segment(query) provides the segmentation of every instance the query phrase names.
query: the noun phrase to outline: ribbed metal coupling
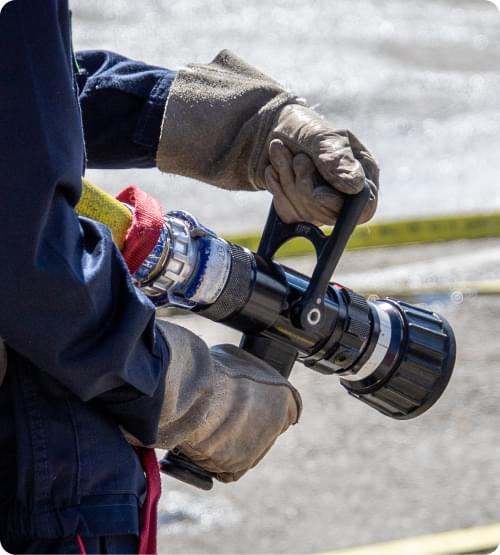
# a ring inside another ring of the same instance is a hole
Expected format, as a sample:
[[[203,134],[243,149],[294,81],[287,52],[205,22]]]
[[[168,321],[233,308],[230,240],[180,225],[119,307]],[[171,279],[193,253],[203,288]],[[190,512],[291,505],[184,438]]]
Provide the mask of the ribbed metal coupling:
[[[439,398],[448,384],[454,367],[456,348],[454,334],[448,322],[438,314],[391,299],[384,299],[383,303],[388,303],[398,311],[403,328],[403,341],[398,352],[393,353],[394,364],[387,368],[382,379],[366,388],[359,384],[341,381],[348,391],[362,401],[388,416],[398,419],[409,419],[417,416],[431,407]]]
[[[369,337],[371,328],[370,311],[368,304],[362,296],[346,288],[340,289],[345,303],[345,313],[344,330],[340,339],[334,349],[329,352],[326,357],[329,362],[335,366],[335,370],[337,371],[351,367],[360,356]]]
[[[250,252],[237,245],[228,242],[231,258],[231,266],[229,277],[226,281],[225,287],[216,301],[212,304],[204,308],[200,311],[201,315],[216,322],[221,321],[233,314],[238,312],[245,304],[251,292],[252,270],[252,256]]]

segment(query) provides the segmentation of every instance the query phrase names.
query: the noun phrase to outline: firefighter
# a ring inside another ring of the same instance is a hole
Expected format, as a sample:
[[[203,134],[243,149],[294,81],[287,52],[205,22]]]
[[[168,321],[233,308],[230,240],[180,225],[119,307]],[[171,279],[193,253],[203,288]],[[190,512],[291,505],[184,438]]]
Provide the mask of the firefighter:
[[[337,130],[298,98],[229,52],[222,52],[211,64],[190,66],[177,72],[136,62],[109,52],[72,53],[68,0],[14,0],[6,4],[0,15],[0,165],[3,196],[0,205],[0,337],[0,540],[5,550],[16,553],[138,553],[147,487],[137,445],[180,445],[202,466],[217,473],[223,481],[236,480],[259,461],[280,434],[297,421],[302,407],[298,391],[269,365],[231,345],[209,348],[188,330],[155,320],[154,306],[134,287],[127,264],[104,225],[77,216],[74,209],[81,194],[81,177],[87,167],[114,168],[159,166],[160,170],[190,176],[224,188],[271,190],[279,213],[287,222],[299,219],[332,224],[341,204],[342,195],[357,192],[368,178],[373,196],[363,218],[370,218],[376,206],[379,170],[371,155],[350,132]],[[315,182],[315,170],[326,180],[321,186]]]

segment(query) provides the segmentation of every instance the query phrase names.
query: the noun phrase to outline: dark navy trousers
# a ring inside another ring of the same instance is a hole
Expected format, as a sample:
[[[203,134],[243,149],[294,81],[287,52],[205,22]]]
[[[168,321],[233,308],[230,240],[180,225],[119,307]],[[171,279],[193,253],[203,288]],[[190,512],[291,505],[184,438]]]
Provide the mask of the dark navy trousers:
[[[73,548],[76,534],[88,539],[87,551],[134,552],[139,530],[139,512],[145,489],[143,473],[136,454],[122,437],[121,426],[146,444],[154,443],[168,359],[167,347],[155,329],[153,305],[135,289],[125,264],[105,226],[77,216],[73,210],[81,193],[81,177],[86,167],[116,168],[153,166],[164,104],[175,73],[105,52],[72,53],[68,0],[15,0],[6,5],[0,17],[0,334],[8,346],[8,375],[0,390],[0,540],[6,549],[15,552],[64,552]]]

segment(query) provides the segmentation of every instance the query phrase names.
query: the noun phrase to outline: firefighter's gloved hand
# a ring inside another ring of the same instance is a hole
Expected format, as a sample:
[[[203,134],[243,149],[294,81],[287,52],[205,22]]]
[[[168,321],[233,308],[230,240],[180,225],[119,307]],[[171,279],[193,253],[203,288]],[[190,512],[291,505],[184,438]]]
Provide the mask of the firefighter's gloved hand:
[[[270,144],[269,155],[271,164],[265,170],[266,186],[273,195],[274,206],[281,219],[286,223],[305,221],[318,225],[331,225],[336,221],[342,207],[344,195],[337,189],[318,179],[318,172],[311,158],[302,152],[294,156],[289,148],[279,139],[273,139]],[[370,198],[359,219],[359,224],[368,221],[374,214],[377,203],[377,189],[373,181],[367,180],[371,190]],[[353,185],[350,192],[359,192],[357,185]]]
[[[220,345],[209,349],[199,337],[182,327],[163,321],[158,321],[157,326],[166,339],[171,354],[166,376],[165,397],[159,427],[159,440],[155,447],[164,449],[178,447],[184,455],[203,468],[217,474],[218,479],[225,482],[237,480],[247,471],[258,463],[271,447],[279,435],[291,425],[297,423],[301,410],[301,399],[297,390],[271,366],[243,350],[231,345]]]
[[[287,91],[278,83],[225,49],[209,64],[194,64],[178,72],[169,92],[157,155],[157,166],[162,170],[198,179],[226,189],[254,190],[267,189],[274,193],[276,189],[269,179],[269,164],[276,168],[276,160],[272,160],[274,139],[278,139],[294,156],[301,154],[308,156],[318,172],[325,179],[324,190],[312,194],[310,185],[301,184],[299,188],[307,195],[307,209],[302,208],[301,194],[288,194],[288,188],[297,188],[296,175],[280,176],[281,189],[292,205],[285,218],[292,221],[299,210],[303,219],[324,223],[334,223],[342,200],[341,194],[352,194],[361,191],[366,178],[372,190],[372,199],[362,219],[370,218],[376,208],[379,178],[378,166],[371,154],[350,131],[337,129],[313,110],[305,106],[303,101]]]
[[[287,223],[305,221],[321,225],[335,223],[343,203],[344,196],[360,192],[366,180],[371,190],[370,198],[360,218],[360,223],[366,222],[374,215],[377,205],[379,181],[379,170],[376,162],[370,153],[358,139],[349,131],[336,129],[313,110],[302,105],[287,105],[280,111],[269,137],[269,164],[265,171],[266,188],[272,192],[276,209],[281,219]]]

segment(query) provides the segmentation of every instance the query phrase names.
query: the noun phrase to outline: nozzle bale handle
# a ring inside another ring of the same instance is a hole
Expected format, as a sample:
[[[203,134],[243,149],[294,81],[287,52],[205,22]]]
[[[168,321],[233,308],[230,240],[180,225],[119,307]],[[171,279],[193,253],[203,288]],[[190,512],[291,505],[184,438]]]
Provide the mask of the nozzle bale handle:
[[[331,235],[325,238],[321,249],[318,255],[318,259],[308,287],[300,303],[299,310],[299,316],[302,329],[307,330],[328,331],[330,323],[325,321],[325,310],[324,303],[326,292],[334,272],[351,236],[370,197],[370,189],[366,181],[363,188],[357,195],[345,195],[343,206]]]
[[[305,330],[321,332],[329,330],[329,323],[324,320],[324,300],[329,283],[354,229],[370,197],[370,188],[366,181],[363,189],[355,195],[344,195],[344,203],[331,235],[327,236],[315,225],[305,222],[286,224],[279,218],[273,206],[271,207],[258,249],[257,254],[270,261],[281,246],[290,240],[299,237],[307,238],[314,246],[317,257],[317,263],[307,289],[300,301],[295,308],[296,316],[296,325]]]

